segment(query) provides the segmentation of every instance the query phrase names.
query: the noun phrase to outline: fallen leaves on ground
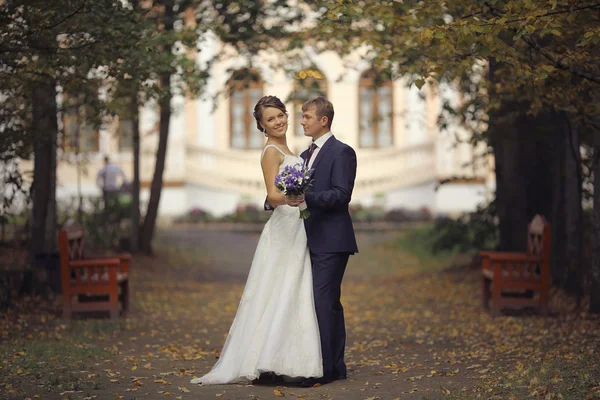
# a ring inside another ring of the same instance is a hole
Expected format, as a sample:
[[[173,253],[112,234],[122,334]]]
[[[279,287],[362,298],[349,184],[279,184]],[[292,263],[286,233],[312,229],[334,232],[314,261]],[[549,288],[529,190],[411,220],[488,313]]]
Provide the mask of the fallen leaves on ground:
[[[121,397],[130,392],[151,393],[165,397],[198,398],[202,395],[223,399],[288,397],[309,399],[326,397],[347,399],[422,398],[445,396],[449,398],[554,399],[564,390],[581,399],[600,398],[598,335],[600,319],[575,310],[571,300],[555,291],[551,308],[556,315],[545,318],[529,312],[514,313],[493,319],[480,305],[479,271],[466,268],[448,271],[420,270],[419,259],[392,246],[395,239],[386,242],[365,244],[357,256],[352,257],[343,286],[342,301],[345,311],[347,334],[346,358],[349,379],[310,389],[294,387],[293,393],[285,388],[242,384],[222,387],[191,385],[190,379],[208,372],[219,356],[243,289],[243,280],[206,281],[188,278],[198,268],[192,256],[179,255],[175,264],[164,258],[137,258],[132,269],[132,313],[117,323],[93,319],[68,323],[58,318],[59,304],[38,299],[25,299],[2,317],[3,343],[0,367],[0,391],[8,399],[35,398],[41,391],[61,393],[69,390],[70,399]],[[252,257],[252,247],[244,250],[238,246],[235,251],[246,251],[248,260]]]

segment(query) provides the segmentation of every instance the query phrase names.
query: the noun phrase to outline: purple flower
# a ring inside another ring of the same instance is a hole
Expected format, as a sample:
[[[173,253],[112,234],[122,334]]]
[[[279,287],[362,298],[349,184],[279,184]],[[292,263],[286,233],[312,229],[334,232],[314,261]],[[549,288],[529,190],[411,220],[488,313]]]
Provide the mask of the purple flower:
[[[288,165],[284,167],[282,172],[277,175],[275,179],[275,185],[280,191],[287,195],[295,196],[304,194],[312,184],[311,176],[313,171],[308,169],[302,164],[299,163],[294,165]]]

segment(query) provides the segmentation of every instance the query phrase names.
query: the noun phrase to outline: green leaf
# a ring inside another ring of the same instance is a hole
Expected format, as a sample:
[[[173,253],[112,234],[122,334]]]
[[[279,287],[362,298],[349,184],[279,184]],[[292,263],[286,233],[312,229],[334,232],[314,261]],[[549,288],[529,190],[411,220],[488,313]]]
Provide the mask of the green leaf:
[[[550,65],[543,65],[541,68],[549,73],[551,73],[555,71],[556,69],[554,66]]]
[[[417,87],[419,90],[424,86],[425,82],[425,80],[421,78],[419,79],[418,79],[414,82]]]
[[[482,45],[482,46],[479,47],[479,52],[478,50],[479,55],[483,58],[488,58],[490,54],[490,51],[488,47]]]
[[[422,38],[429,39],[433,38],[433,32],[429,29],[425,28],[427,29],[423,29],[422,33],[421,31],[421,36]]]

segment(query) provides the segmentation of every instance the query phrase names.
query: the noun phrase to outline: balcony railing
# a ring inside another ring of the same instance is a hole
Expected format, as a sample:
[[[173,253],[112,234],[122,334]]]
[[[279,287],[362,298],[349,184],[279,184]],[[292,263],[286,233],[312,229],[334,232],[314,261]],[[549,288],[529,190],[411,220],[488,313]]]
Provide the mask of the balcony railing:
[[[408,147],[373,150],[357,150],[358,168],[354,194],[359,196],[372,195],[403,187],[420,184],[436,179],[434,142],[430,142]],[[195,184],[212,188],[252,195],[262,195],[266,192],[260,162],[260,151],[236,151],[232,150],[224,151],[191,146],[186,149],[186,181]]]

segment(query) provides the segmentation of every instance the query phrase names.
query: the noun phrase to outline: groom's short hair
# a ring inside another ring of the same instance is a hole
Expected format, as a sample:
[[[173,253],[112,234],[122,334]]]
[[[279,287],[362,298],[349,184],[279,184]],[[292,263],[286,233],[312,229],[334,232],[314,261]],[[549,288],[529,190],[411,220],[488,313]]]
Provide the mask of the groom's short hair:
[[[325,115],[328,119],[328,128],[331,128],[332,123],[334,116],[334,108],[331,102],[324,97],[320,96],[313,99],[311,99],[305,102],[302,107],[302,111],[306,111],[313,107],[315,108],[315,111],[318,118],[322,118]]]

